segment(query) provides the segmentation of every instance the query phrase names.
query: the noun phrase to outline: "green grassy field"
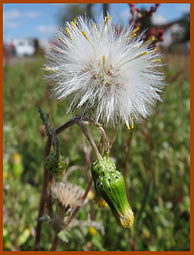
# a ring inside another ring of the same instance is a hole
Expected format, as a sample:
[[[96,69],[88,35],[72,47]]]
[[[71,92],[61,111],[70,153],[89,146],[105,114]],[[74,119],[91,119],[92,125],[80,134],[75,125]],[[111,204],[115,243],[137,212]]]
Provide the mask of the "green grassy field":
[[[123,229],[117,225],[109,208],[99,209],[95,204],[94,200],[90,200],[80,210],[76,219],[80,221],[78,225],[61,234],[58,250],[89,250],[128,251],[132,250],[157,251],[181,251],[190,249],[189,225],[190,213],[189,182],[190,159],[189,161],[190,129],[189,117],[190,111],[190,73],[189,56],[175,54],[171,55],[167,54],[164,60],[167,86],[162,96],[163,102],[159,104],[153,115],[140,125],[136,125],[133,131],[129,131],[124,127],[120,127],[114,144],[112,148],[111,155],[116,161],[117,168],[127,176],[129,199],[135,215],[135,223],[131,230]],[[34,250],[35,231],[42,184],[44,151],[46,139],[42,132],[43,127],[36,107],[41,106],[50,116],[49,121],[55,128],[74,116],[65,114],[66,103],[57,104],[57,102],[48,98],[49,91],[41,70],[43,59],[38,57],[36,61],[9,65],[4,67],[4,91],[3,100],[4,122],[4,189],[4,207],[3,211],[4,217],[4,250]],[[88,182],[88,168],[83,150],[83,146],[90,148],[85,139],[80,133],[79,128],[75,126],[60,135],[60,149],[69,162],[69,166],[76,166],[77,171],[72,173],[68,180],[86,189]],[[54,232],[46,221],[43,225],[41,244],[41,250],[49,250],[54,236]],[[95,229],[87,224],[89,215],[97,224]],[[96,131],[92,130],[95,140],[99,141]]]

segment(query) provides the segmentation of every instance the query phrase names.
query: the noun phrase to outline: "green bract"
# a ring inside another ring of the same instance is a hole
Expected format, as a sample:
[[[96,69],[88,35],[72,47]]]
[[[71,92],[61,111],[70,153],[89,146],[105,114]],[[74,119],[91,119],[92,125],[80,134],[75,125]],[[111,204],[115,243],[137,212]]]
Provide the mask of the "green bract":
[[[130,206],[127,198],[125,184],[124,179],[122,175],[116,168],[115,163],[108,158],[110,157],[103,157],[101,162],[96,161],[92,163],[91,168],[92,175],[95,186],[95,190],[98,203],[102,208],[104,204],[103,201],[104,199],[111,209],[113,214],[120,225],[124,227],[129,227],[133,224],[134,216],[132,210]]]
[[[58,161],[58,166],[56,174],[61,175],[65,172],[66,166],[65,157],[61,155],[60,154],[59,163]]]
[[[50,152],[45,161],[45,166],[52,175],[56,177],[62,175],[64,173],[66,165],[65,163],[65,159],[64,157],[60,155],[61,156],[57,156],[57,153],[53,151],[54,152]]]

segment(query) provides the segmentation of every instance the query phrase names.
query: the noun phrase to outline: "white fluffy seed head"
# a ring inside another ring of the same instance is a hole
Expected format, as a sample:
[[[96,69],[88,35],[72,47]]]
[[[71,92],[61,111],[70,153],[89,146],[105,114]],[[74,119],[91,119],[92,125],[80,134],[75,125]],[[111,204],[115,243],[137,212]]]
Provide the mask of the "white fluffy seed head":
[[[79,187],[70,183],[64,182],[66,183],[59,182],[55,183],[54,183],[51,188],[51,192],[53,199],[59,200],[57,201],[64,206],[69,206],[70,208],[74,208],[78,206],[80,206],[80,208],[83,204],[83,197],[84,193],[82,189]]]
[[[91,112],[96,115],[96,120],[101,120],[105,123],[111,122],[115,124],[120,121],[133,124],[133,120],[139,121],[142,117],[146,118],[151,112],[156,100],[160,100],[160,92],[164,85],[163,80],[163,74],[157,69],[161,64],[160,54],[156,50],[151,47],[151,39],[145,43],[142,38],[142,34],[136,35],[137,30],[131,27],[123,29],[119,31],[111,23],[111,17],[107,16],[105,19],[101,16],[100,24],[96,25],[93,21],[80,17],[74,22],[67,22],[65,27],[58,32],[57,44],[50,49],[47,53],[48,64],[45,69],[52,72],[47,77],[55,81],[56,85],[52,91],[54,96],[59,100],[71,95],[71,102],[68,110],[82,109],[82,111]]]

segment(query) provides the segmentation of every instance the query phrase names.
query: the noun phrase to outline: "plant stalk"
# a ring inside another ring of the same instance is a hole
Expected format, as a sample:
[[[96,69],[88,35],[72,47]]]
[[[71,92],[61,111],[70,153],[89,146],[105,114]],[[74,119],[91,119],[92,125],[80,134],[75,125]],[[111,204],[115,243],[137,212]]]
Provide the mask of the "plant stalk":
[[[41,233],[42,221],[39,219],[42,217],[44,213],[46,200],[47,198],[47,190],[49,179],[49,175],[48,171],[44,165],[44,175],[43,180],[42,193],[40,202],[38,218],[36,230],[35,245],[35,249],[36,251],[40,250],[40,243]],[[48,139],[46,145],[45,153],[44,157],[44,161],[46,158],[49,154],[51,146],[51,141],[52,140]]]

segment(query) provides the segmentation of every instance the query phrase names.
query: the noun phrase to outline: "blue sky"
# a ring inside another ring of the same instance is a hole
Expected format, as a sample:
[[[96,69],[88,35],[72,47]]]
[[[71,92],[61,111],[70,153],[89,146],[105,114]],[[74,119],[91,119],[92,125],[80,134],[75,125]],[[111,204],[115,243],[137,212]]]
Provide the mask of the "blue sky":
[[[67,4],[3,4],[3,36],[4,40],[12,38],[17,38],[28,37],[42,39],[48,39],[53,37],[58,27],[60,15],[63,11],[66,8]],[[162,22],[169,21],[179,18],[185,12],[190,11],[190,4],[161,4],[158,10],[154,15],[155,22],[164,21]],[[110,4],[110,12],[113,16],[113,22],[127,24],[129,19],[129,11],[128,4]],[[95,4],[93,10],[96,20],[97,20],[101,13],[102,8],[102,4]],[[137,7],[148,7],[153,4],[136,4]]]

